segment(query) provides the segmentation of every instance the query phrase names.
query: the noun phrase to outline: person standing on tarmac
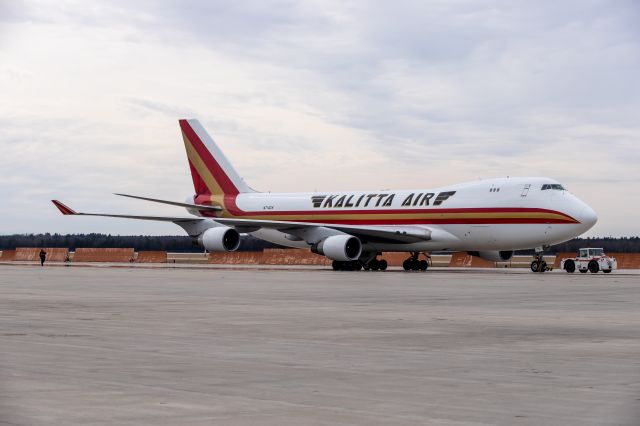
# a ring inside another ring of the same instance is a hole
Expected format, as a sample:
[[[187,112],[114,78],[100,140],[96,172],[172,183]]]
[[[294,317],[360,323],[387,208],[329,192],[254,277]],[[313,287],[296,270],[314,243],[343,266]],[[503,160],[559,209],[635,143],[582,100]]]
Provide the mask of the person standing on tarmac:
[[[41,266],[43,266],[46,258],[46,251],[43,249],[41,249],[39,255],[40,260],[41,264]]]

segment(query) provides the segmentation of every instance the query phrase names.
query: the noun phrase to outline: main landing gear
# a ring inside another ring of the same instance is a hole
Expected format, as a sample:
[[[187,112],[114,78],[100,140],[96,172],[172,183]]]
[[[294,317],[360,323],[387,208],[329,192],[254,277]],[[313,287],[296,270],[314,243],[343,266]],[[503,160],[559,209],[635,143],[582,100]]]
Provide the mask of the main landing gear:
[[[359,260],[351,261],[335,261],[335,259],[332,263],[333,270],[338,271],[357,271],[362,269],[363,265]]]
[[[357,271],[361,270],[384,271],[387,269],[388,265],[387,261],[383,259],[377,259],[377,253],[373,253],[366,258],[364,257],[358,260],[350,261],[333,261],[332,266],[333,270],[340,271]]]
[[[367,263],[363,265],[364,270],[383,271],[387,269],[388,265],[387,261],[383,259],[381,259],[373,258]]]
[[[420,252],[411,252],[411,257],[407,259],[403,263],[403,267],[405,271],[426,271],[429,266],[429,262],[431,259],[429,255],[425,253],[421,253],[427,258],[425,259],[419,259]]]
[[[360,271],[358,270],[385,271],[389,265],[385,259],[378,259],[379,253],[372,252],[366,254],[357,260],[351,261],[332,261],[332,267],[334,271]],[[411,252],[411,256],[403,262],[403,267],[405,271],[425,271],[429,268],[431,259],[430,255],[428,253],[418,252]],[[424,259],[419,259],[420,255],[424,255]]]

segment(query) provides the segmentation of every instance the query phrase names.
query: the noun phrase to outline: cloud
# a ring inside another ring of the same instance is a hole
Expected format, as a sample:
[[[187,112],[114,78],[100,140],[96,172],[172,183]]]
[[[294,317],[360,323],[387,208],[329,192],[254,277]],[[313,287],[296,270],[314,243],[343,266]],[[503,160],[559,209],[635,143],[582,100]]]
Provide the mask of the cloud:
[[[321,1],[179,2],[167,1],[117,2],[87,5],[73,1],[1,3],[0,88],[7,102],[0,104],[0,166],[8,177],[0,189],[10,221],[5,221],[0,232],[62,230],[78,230],[51,212],[41,215],[43,192],[71,196],[96,209],[149,210],[155,207],[107,198],[110,191],[127,191],[182,200],[192,189],[175,120],[184,116],[199,117],[254,188],[285,191],[420,186],[436,186],[480,177],[540,175],[555,176],[597,209],[601,219],[593,234],[639,234],[632,211],[638,208],[637,177],[640,93],[637,83],[640,9],[634,1],[570,1],[555,3],[496,0],[400,2]],[[127,233],[133,227],[153,233],[168,231],[159,225],[87,220],[87,228]],[[630,199],[628,211],[617,209],[615,199]]]

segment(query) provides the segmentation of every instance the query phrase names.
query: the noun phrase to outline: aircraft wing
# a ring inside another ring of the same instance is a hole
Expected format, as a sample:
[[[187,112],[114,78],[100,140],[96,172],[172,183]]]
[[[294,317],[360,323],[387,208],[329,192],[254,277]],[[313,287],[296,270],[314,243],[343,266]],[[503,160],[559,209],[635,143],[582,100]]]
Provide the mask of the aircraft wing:
[[[107,217],[157,221],[172,222],[182,227],[192,236],[197,231],[201,232],[206,228],[205,223],[214,221],[220,224],[236,228],[240,232],[252,232],[261,229],[272,229],[295,236],[298,232],[315,228],[327,228],[358,237],[365,241],[384,243],[411,243],[427,241],[431,240],[432,229],[421,226],[371,226],[349,225],[284,221],[259,220],[226,218],[167,217],[163,216],[149,216],[76,212],[58,200],[51,201],[63,215],[73,215]]]
[[[76,212],[64,204],[57,200],[51,200],[53,203],[63,215],[70,215],[93,216],[108,217],[121,218],[158,221],[163,221],[176,223],[181,222],[206,221],[204,218],[188,217],[175,217],[153,216],[129,215],[110,214],[94,213],[86,213]]]

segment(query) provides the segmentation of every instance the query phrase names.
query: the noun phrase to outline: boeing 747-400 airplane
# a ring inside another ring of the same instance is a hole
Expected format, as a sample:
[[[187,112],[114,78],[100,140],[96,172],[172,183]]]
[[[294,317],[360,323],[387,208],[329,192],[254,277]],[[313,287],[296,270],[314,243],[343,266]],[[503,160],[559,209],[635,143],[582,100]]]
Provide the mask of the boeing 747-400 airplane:
[[[483,180],[427,189],[319,192],[315,193],[270,193],[256,192],[247,185],[235,170],[217,145],[196,119],[182,119],[179,123],[187,154],[195,191],[184,203],[123,194],[118,195],[187,208],[192,217],[169,217],[87,213],[78,213],[56,200],[54,204],[65,215],[99,216],[172,222],[181,227],[208,251],[233,251],[238,249],[242,232],[284,246],[310,249],[333,260],[335,270],[386,269],[386,260],[377,258],[381,252],[407,252],[411,255],[404,263],[405,270],[427,270],[428,262],[417,259],[420,253],[438,251],[465,251],[488,260],[505,261],[510,259],[514,250],[535,248],[539,251],[548,246],[568,240],[585,232],[597,222],[596,212],[553,179],[538,177],[518,177]],[[545,270],[539,261],[532,264],[532,269]]]

